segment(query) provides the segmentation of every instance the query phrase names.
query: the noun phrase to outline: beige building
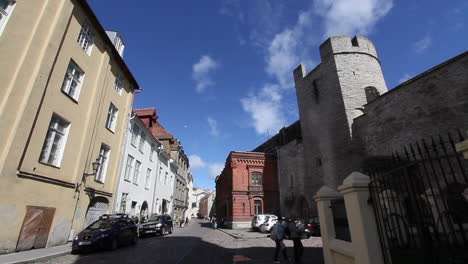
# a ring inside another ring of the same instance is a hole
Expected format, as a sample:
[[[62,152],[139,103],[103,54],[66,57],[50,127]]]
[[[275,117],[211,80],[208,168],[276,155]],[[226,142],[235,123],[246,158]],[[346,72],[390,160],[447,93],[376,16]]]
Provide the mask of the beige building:
[[[100,214],[111,211],[113,197],[118,179],[119,166],[123,150],[124,131],[132,105],[134,91],[140,88],[122,59],[123,43],[116,32],[105,32],[85,0],[54,0],[46,1],[2,0],[0,23],[0,143],[0,217],[0,253],[64,244],[87,224],[98,218]],[[93,161],[98,166],[97,171],[93,171]]]

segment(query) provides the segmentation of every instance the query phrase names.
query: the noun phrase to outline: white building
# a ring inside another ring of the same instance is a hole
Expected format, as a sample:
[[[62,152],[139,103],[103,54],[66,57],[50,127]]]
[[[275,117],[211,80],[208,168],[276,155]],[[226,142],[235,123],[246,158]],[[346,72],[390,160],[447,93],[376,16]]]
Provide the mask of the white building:
[[[194,187],[192,188],[191,197],[191,202],[190,206],[192,209],[192,213],[194,216],[198,216],[199,210],[199,204],[201,199],[207,194],[212,192],[212,190],[199,188],[198,187]]]
[[[115,198],[115,202],[114,213],[124,213],[141,218],[154,213],[170,213],[171,206],[167,204],[170,203],[173,190],[174,175],[169,168],[171,161],[169,154],[165,151],[162,145],[152,134],[142,121],[136,115],[132,115],[128,123],[124,150],[120,172],[120,177]],[[162,202],[167,200],[167,203]]]

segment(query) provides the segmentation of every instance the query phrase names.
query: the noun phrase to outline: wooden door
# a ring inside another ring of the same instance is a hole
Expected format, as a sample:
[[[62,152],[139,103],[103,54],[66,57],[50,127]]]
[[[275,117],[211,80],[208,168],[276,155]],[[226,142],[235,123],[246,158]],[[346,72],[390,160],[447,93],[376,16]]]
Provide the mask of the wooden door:
[[[30,206],[26,206],[26,214],[23,222],[16,249],[17,251],[26,250],[37,248],[43,248],[46,246],[49,234],[50,229],[53,219],[55,212],[55,208],[46,207]]]

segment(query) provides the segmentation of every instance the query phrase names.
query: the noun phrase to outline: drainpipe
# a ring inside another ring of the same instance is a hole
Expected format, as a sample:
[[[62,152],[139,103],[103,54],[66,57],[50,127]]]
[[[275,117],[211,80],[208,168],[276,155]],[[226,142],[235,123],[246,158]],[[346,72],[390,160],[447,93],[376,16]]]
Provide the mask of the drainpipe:
[[[280,205],[280,213],[283,218],[285,216],[284,211],[283,204],[282,195],[280,177],[280,161],[279,148],[280,147],[276,146],[277,164],[277,170],[278,188],[278,192],[279,196],[278,198]]]

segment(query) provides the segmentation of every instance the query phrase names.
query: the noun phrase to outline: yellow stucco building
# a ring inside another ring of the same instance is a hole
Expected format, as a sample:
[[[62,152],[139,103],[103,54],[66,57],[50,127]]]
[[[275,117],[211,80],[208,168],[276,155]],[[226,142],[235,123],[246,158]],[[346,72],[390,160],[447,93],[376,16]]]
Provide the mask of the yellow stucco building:
[[[110,210],[118,179],[125,129],[132,106],[134,92],[140,88],[121,57],[123,43],[116,32],[105,32],[85,0],[55,0],[41,1],[19,0],[1,0],[0,10],[0,92],[0,253],[64,244],[87,224],[96,219],[103,213]],[[93,162],[99,167],[93,172]]]

